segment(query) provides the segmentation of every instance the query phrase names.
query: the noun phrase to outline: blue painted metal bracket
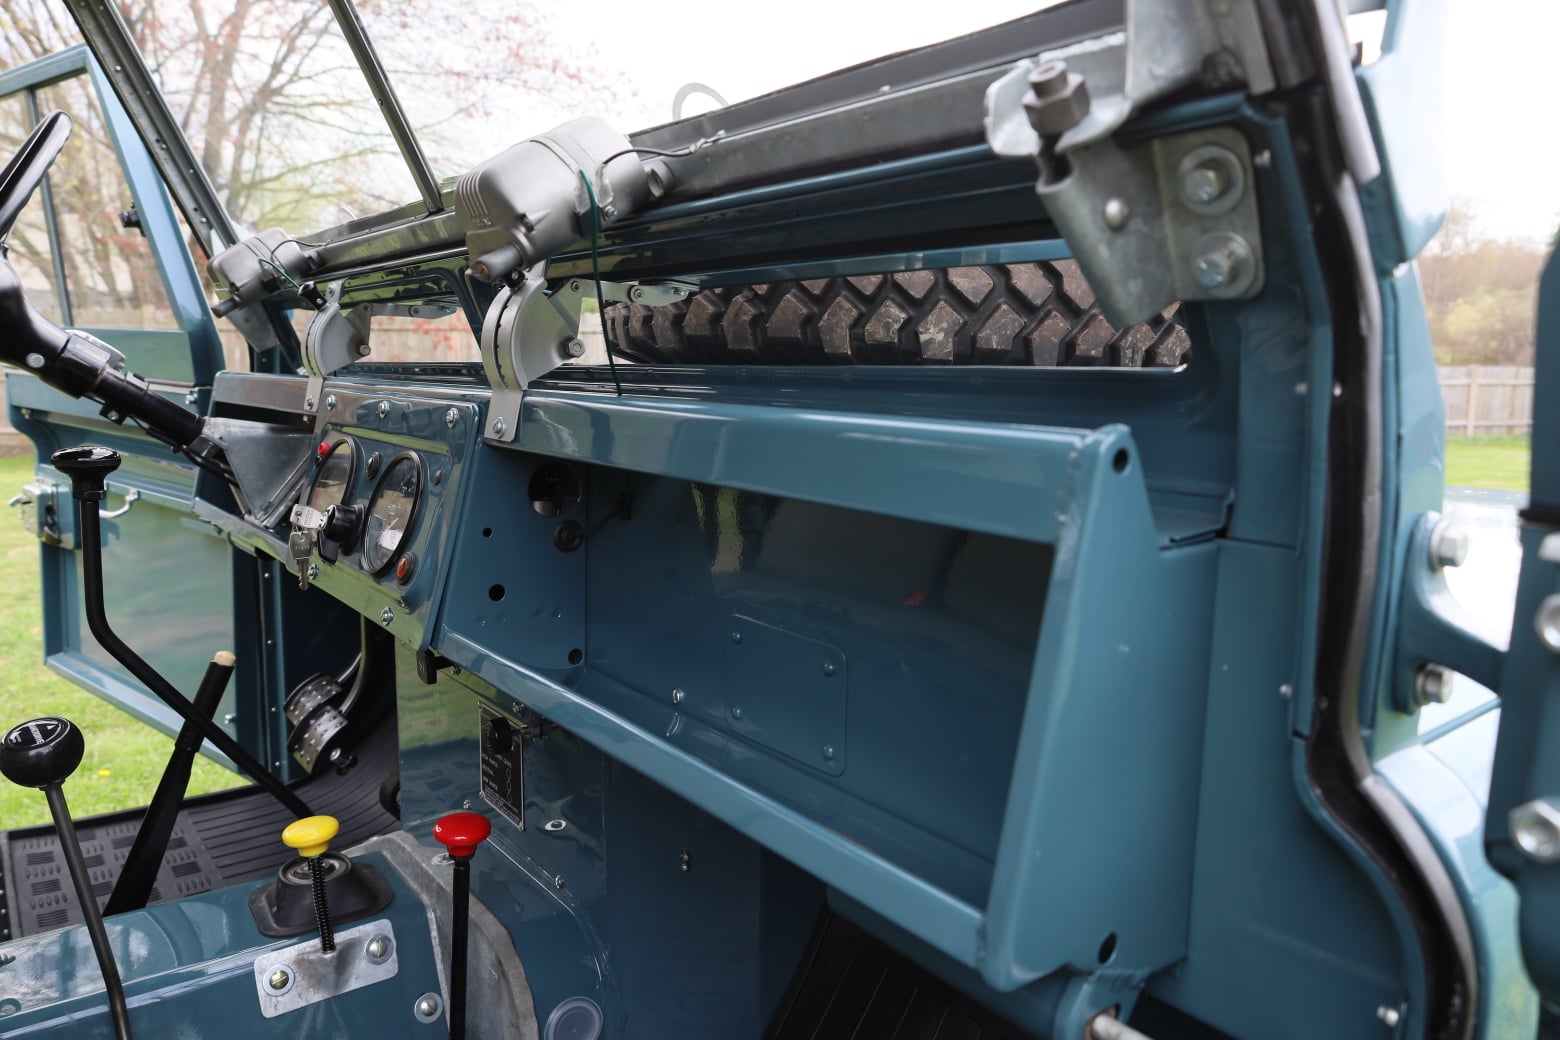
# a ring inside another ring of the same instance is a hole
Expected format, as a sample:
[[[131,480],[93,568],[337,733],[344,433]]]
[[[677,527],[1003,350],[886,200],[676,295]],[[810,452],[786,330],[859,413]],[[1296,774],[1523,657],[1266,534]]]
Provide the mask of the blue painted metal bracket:
[[[1430,544],[1437,514],[1421,515],[1411,535],[1400,601],[1393,688],[1399,712],[1411,713],[1420,706],[1412,702],[1416,673],[1426,664],[1441,664],[1491,689],[1498,689],[1506,651],[1478,634],[1465,609],[1449,590],[1442,571],[1431,566]]]
[[[1156,529],[1138,448],[1125,425],[1089,429],[993,424],[657,398],[564,394],[541,390],[527,394],[517,444],[482,446],[497,457],[519,450],[1051,545],[1054,557],[989,893],[982,901],[963,898],[920,877],[917,863],[848,838],[787,802],[784,790],[760,789],[724,771],[709,749],[621,714],[591,696],[591,683],[550,676],[503,632],[443,616],[433,645],[453,663],[762,843],[969,968],[1000,992],[1011,992],[1071,964],[1156,970],[1184,956],[1207,648],[1196,651],[1211,608],[1216,544],[1165,547]],[[1142,622],[1126,628],[1098,622],[1127,612]],[[710,732],[705,741],[741,741],[741,733]],[[1120,841],[1100,839],[1103,818]],[[1153,847],[1151,861],[1128,850]]]

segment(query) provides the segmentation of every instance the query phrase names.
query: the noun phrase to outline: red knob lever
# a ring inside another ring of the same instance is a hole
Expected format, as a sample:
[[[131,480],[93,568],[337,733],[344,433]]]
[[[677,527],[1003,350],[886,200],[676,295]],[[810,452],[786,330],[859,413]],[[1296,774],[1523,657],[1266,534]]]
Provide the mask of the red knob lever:
[[[446,847],[449,855],[456,859],[468,859],[473,856],[477,848],[491,834],[491,822],[484,816],[476,812],[456,811],[442,817],[434,824],[433,837]]]

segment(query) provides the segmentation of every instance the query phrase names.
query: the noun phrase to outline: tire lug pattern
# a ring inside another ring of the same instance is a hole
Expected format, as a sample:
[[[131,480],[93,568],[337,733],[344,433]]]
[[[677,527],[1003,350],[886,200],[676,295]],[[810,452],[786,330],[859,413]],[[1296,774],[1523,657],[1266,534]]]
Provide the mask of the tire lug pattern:
[[[610,304],[603,324],[618,356],[647,363],[682,364],[1026,365],[1036,366],[1174,367],[1189,360],[1190,341],[1175,305],[1153,320],[1118,331],[1106,321],[1077,263],[1064,259],[1055,261],[915,270],[702,290],[690,299],[654,308],[624,304]]]

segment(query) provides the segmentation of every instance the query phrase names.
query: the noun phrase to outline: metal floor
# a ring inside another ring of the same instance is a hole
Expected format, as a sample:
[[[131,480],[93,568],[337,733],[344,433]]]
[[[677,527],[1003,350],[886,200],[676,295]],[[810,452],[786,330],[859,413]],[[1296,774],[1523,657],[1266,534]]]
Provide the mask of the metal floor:
[[[181,812],[150,899],[154,904],[271,876],[292,855],[280,842],[281,831],[292,819],[286,810],[263,791],[250,787],[189,799]],[[5,897],[0,912],[0,941],[82,922],[82,916],[53,825],[0,832],[0,885]],[[335,816],[342,826],[334,845],[342,848],[397,828],[400,822],[379,804],[379,787],[384,777],[396,767],[396,729],[390,719],[355,748],[358,763],[343,776],[330,768],[295,787],[316,813]],[[83,854],[99,905],[106,902],[134,840],[144,808],[76,820]]]

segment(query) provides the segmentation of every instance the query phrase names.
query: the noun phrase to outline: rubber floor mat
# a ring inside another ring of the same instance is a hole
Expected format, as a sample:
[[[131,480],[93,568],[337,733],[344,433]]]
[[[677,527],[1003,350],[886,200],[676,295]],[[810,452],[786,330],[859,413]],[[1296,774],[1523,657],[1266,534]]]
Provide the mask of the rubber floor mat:
[[[149,900],[154,904],[271,876],[292,854],[280,843],[281,830],[292,820],[287,810],[259,788],[249,787],[189,799],[181,811]],[[0,833],[0,885],[4,892],[4,905],[0,907],[0,941],[82,922],[82,916],[54,826],[47,825]],[[356,747],[357,763],[343,775],[329,768],[295,787],[314,812],[334,816],[342,824],[336,847],[346,847],[397,828],[400,822],[380,805],[379,790],[383,778],[396,768],[396,729],[391,719]],[[107,901],[137,832],[145,807],[75,821],[88,873],[100,906]]]
[[[764,1040],[1021,1040],[1034,1036],[994,1014],[895,951],[868,932],[825,909],[789,988]]]

